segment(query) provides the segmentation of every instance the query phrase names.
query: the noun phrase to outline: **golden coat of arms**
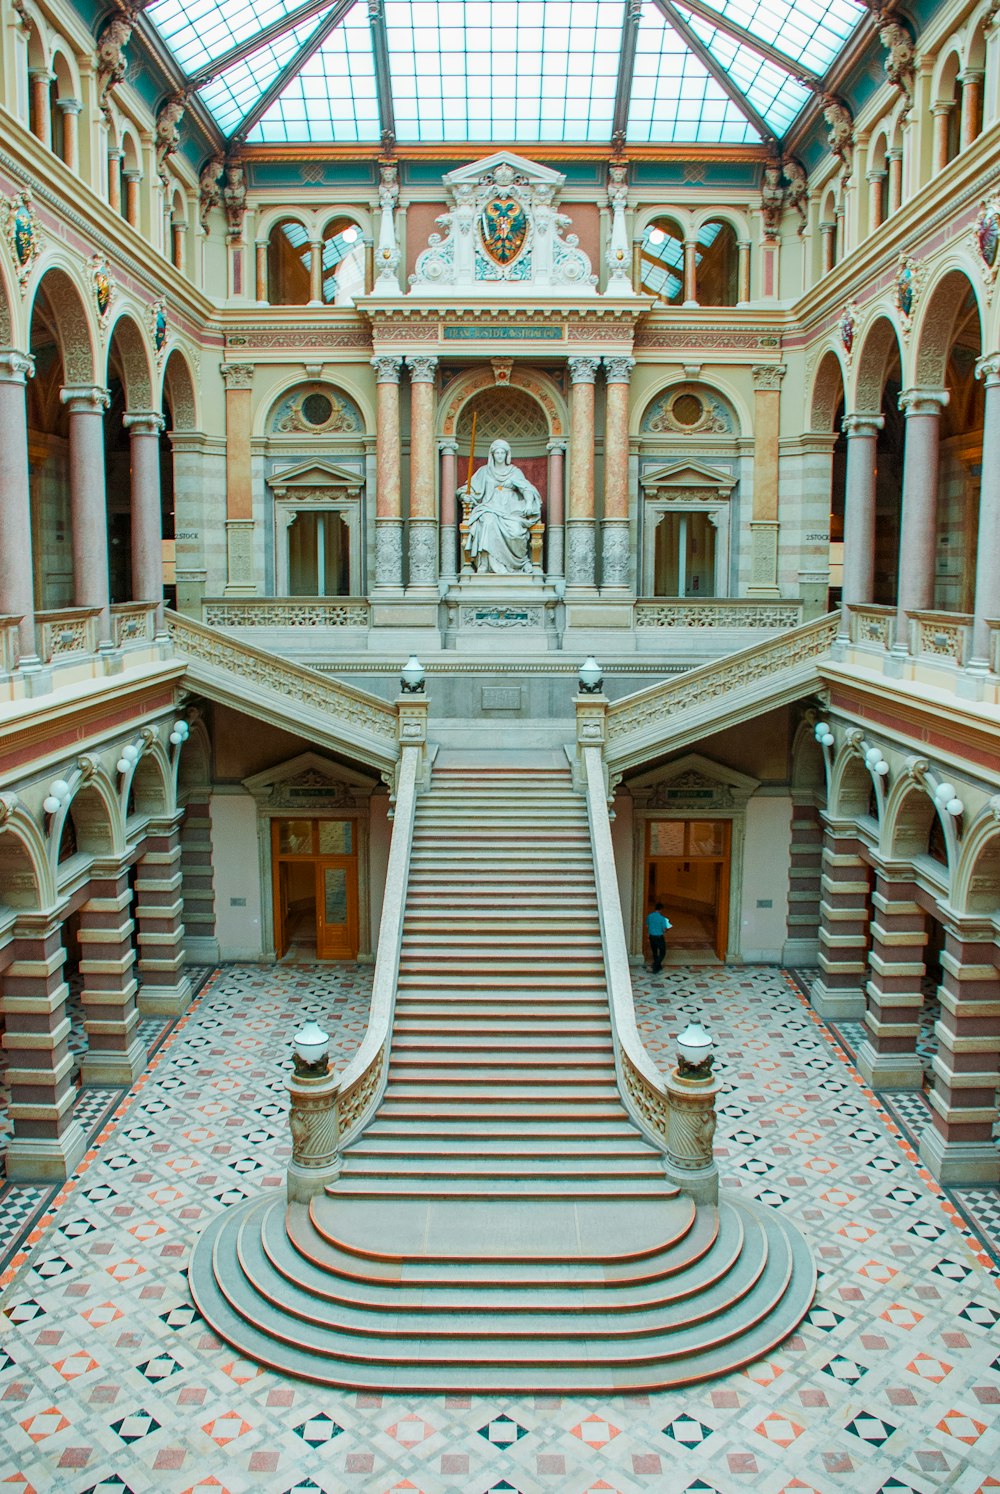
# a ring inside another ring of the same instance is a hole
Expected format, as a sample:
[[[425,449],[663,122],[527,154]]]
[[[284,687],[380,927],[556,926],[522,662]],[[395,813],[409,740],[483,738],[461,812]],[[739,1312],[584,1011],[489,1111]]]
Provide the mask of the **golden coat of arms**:
[[[480,229],[484,251],[500,266],[510,265],[519,255],[525,244],[528,232],[528,220],[523,207],[515,198],[506,195],[493,197],[482,210],[480,218]]]

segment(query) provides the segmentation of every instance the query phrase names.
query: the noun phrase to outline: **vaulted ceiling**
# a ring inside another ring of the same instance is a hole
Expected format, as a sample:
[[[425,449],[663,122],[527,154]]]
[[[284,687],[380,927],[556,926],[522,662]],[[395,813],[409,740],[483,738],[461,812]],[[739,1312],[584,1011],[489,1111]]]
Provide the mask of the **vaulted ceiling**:
[[[867,12],[857,0],[431,0],[152,0],[145,13],[228,138],[251,143],[377,143],[388,134],[400,142],[583,142],[742,144],[781,139]]]

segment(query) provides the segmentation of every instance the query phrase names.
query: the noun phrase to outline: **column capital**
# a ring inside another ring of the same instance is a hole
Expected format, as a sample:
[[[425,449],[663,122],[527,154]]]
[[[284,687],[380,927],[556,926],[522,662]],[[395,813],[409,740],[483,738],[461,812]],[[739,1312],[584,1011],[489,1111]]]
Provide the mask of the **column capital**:
[[[445,438],[438,441],[438,450],[441,455],[457,455],[459,450],[458,442],[452,438]]]
[[[411,383],[434,383],[439,360],[437,355],[406,355],[405,360]]]
[[[820,222],[819,226],[821,233],[826,234],[833,233],[836,229],[837,225],[835,220],[824,220]]]
[[[879,413],[869,413],[857,412],[846,416],[842,419],[842,429],[846,437],[861,437],[874,438],[884,428],[885,422],[884,416]]]
[[[123,415],[123,425],[132,435],[145,436],[158,436],[165,429],[165,421],[163,415],[154,411],[142,411],[128,412]]]
[[[566,452],[568,443],[565,438],[556,438],[549,440],[546,444],[546,450],[550,453],[563,454]]]
[[[958,81],[964,86],[970,84],[983,83],[985,76],[985,72],[983,68],[967,67],[958,76]]]
[[[956,99],[950,100],[943,100],[933,104],[931,112],[935,116],[947,116],[956,106]]]
[[[56,107],[65,115],[80,115],[83,106],[81,99],[71,98],[60,98],[56,100]]]
[[[898,399],[898,408],[908,417],[912,415],[939,415],[941,411],[949,402],[950,396],[948,390],[937,390],[914,387],[900,392]]]
[[[765,364],[763,365],[753,365],[751,369],[753,386],[755,391],[776,392],[780,391],[781,382],[786,372],[786,366],[782,364]]]
[[[142,179],[142,173],[140,169],[136,168],[127,168],[123,173],[126,182],[134,182],[139,183]]]
[[[887,174],[885,170],[874,169],[866,172],[866,181],[871,184],[880,183],[886,178]]]
[[[898,161],[902,161],[904,152],[902,146],[892,146],[887,152],[887,158],[889,162]]]
[[[371,358],[370,362],[375,371],[376,383],[399,384],[403,359],[401,355],[376,355]]]
[[[55,81],[55,75],[50,69],[43,67],[30,68],[28,73],[29,79],[33,82],[44,82],[49,84]]]
[[[635,358],[629,355],[604,355],[603,360],[606,383],[629,384],[632,370],[636,362]]]
[[[601,362],[601,357],[594,355],[583,355],[568,358],[567,362],[572,384],[594,384],[596,380],[596,374]]]
[[[60,402],[68,406],[70,414],[81,413],[90,413],[101,414],[110,406],[110,391],[101,386],[91,385],[80,385],[78,386],[65,386],[60,391]]]
[[[109,148],[107,153],[109,161],[121,161],[124,157],[124,151],[121,147],[113,146]]]
[[[27,378],[34,375],[34,358],[29,354],[23,353],[15,349],[1,349],[0,354],[0,383],[13,383],[24,384]]]
[[[987,387],[995,387],[1000,381],[1000,352],[993,353],[984,355],[977,360],[975,366],[975,378],[984,380]],[[4,355],[0,355],[1,360]]]
[[[254,374],[254,365],[245,363],[220,363],[220,371],[227,390],[249,390],[252,386]]]

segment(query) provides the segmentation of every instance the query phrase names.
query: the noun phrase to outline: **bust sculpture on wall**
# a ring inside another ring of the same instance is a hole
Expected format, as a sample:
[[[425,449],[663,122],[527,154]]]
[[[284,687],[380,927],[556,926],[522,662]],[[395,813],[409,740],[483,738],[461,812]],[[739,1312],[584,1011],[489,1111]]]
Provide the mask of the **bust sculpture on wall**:
[[[504,439],[492,442],[487,463],[474,474],[468,488],[461,489],[468,520],[468,553],[477,573],[508,574],[531,574],[532,568],[529,546],[532,527],[541,516],[541,499],[538,490],[511,461],[511,448]]]

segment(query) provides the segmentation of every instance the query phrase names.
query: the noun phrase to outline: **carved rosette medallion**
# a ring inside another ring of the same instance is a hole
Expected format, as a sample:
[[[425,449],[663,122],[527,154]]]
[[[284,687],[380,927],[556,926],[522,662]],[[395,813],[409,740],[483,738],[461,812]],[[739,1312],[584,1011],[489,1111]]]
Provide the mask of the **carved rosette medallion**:
[[[22,296],[26,295],[28,279],[32,268],[42,248],[43,236],[35,208],[32,190],[28,188],[18,193],[8,201],[5,235],[17,275]]]

